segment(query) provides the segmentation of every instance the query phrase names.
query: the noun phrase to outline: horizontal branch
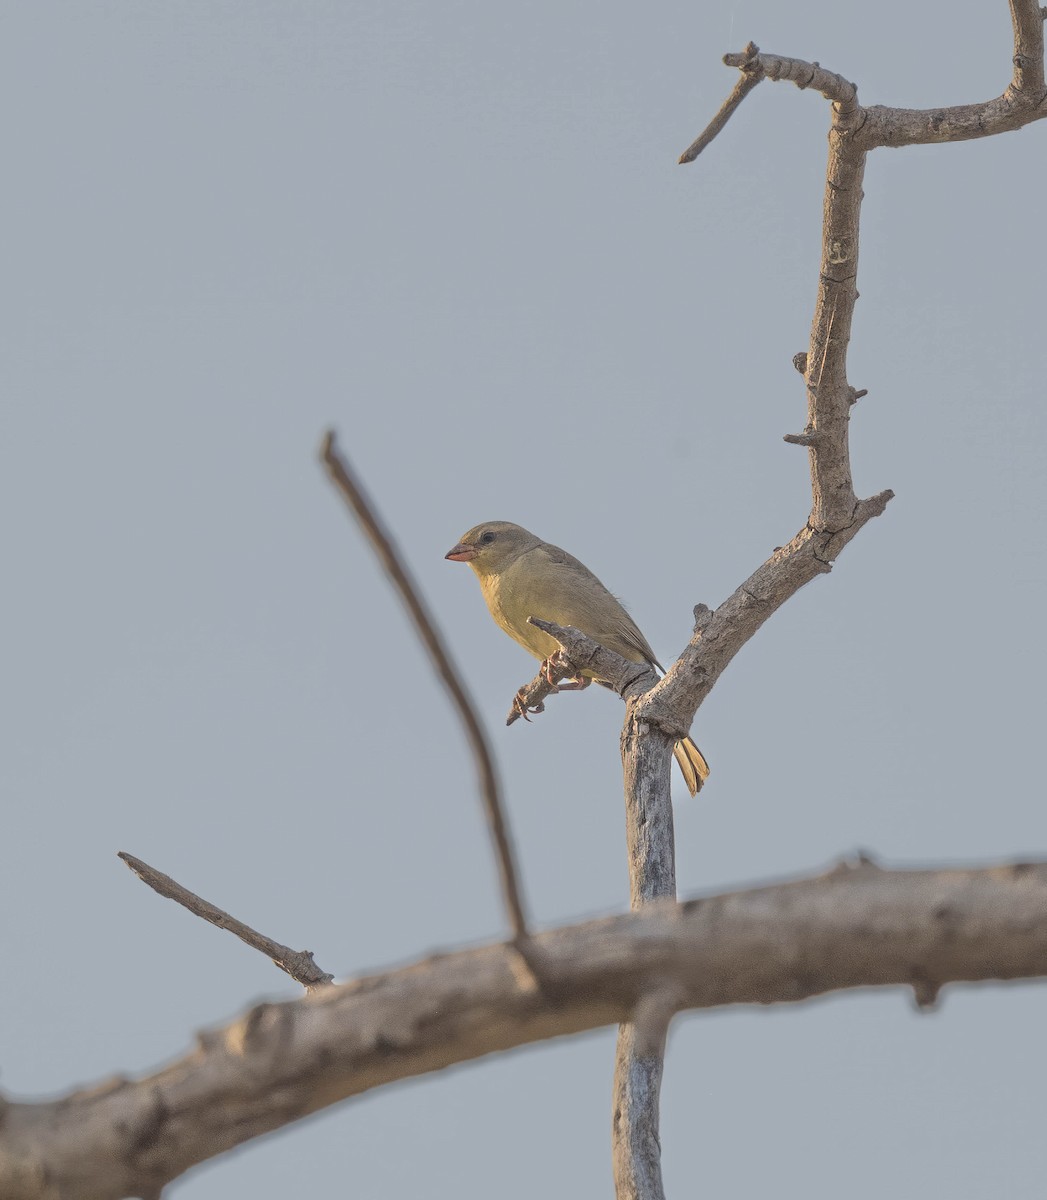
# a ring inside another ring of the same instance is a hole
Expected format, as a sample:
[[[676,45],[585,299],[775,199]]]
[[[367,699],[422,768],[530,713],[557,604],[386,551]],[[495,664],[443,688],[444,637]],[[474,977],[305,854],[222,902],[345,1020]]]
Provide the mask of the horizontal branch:
[[[1012,81],[1000,96],[980,103],[921,110],[876,106],[866,109],[856,131],[856,138],[865,149],[969,140],[1017,130],[1033,121],[1047,117],[1047,88],[1045,84],[1044,46],[1044,20],[1047,9],[1041,9],[1036,0],[1010,0],[1014,42]]]
[[[501,943],[435,956],[406,967],[316,991],[294,1002],[258,1005],[233,1024],[200,1037],[196,1050],[153,1075],[136,1081],[120,1080],[43,1103],[5,1103],[0,1131],[0,1195],[6,1200],[42,1200],[60,1195],[92,1200],[151,1195],[196,1163],[363,1091],[517,1046],[618,1023],[656,1006],[651,1038],[674,1010],[794,1001],[850,988],[906,985],[928,1004],[945,983],[1039,978],[1047,975],[1047,862],[968,869],[889,871],[863,860],[812,878],[675,904],[654,902],[632,913],[537,934],[531,948],[541,961],[541,992],[521,981],[516,952]]]
[[[761,52],[751,41],[742,52],[724,54],[723,63],[742,73],[732,92],[708,126],[679,158],[681,165],[694,161],[723,128],[746,95],[763,79],[792,83],[799,88],[816,90],[835,105],[837,120],[842,117],[848,124],[857,149],[865,151],[881,146],[899,146],[963,141],[1013,131],[1047,115],[1044,56],[1044,18],[1046,11],[1034,0],[1010,0],[1014,44],[1012,81],[1001,95],[983,102],[921,110],[878,105],[865,108],[858,105],[856,85],[811,61]]]

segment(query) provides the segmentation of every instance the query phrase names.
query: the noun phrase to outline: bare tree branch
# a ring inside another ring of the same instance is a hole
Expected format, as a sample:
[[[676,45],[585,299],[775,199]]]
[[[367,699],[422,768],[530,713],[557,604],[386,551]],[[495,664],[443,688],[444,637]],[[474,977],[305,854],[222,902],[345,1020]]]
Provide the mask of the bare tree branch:
[[[532,616],[528,618],[529,622],[547,633],[560,643],[562,649],[547,671],[543,669],[527,684],[519,689],[506,721],[509,726],[524,715],[522,708],[534,714],[544,712],[544,699],[560,691],[557,685],[561,680],[574,677],[581,669],[591,670],[601,681],[624,698],[638,695],[652,686],[658,679],[657,671],[649,664],[632,662],[598,643],[575,627],[564,626]]]
[[[713,120],[678,160],[682,165],[693,161],[713,140],[748,93],[765,78],[790,82],[802,89],[814,89],[850,113],[856,145],[866,151],[881,146],[899,146],[962,141],[1013,131],[1047,115],[1047,90],[1044,71],[1044,11],[1034,0],[1009,0],[1014,36],[1013,77],[1003,94],[985,102],[923,110],[916,110],[878,105],[865,108],[858,105],[855,85],[815,63],[761,52],[751,41],[742,52],[725,54],[723,63],[739,69],[742,77]]]
[[[588,668],[626,699],[628,708],[622,736],[627,846],[632,909],[652,900],[676,900],[674,835],[670,777],[673,742],[654,726],[637,724],[631,718],[633,702],[654,684],[658,676],[651,664],[636,664],[597,643],[578,630],[533,617],[528,619],[559,642],[568,665]],[[664,1196],[660,1165],[660,1145],[658,1137],[659,1096],[663,1072],[665,1035],[673,1010],[653,1005],[653,997],[644,997],[633,1020],[619,1025],[614,1076],[612,1116],[612,1164],[618,1200],[661,1200]],[[553,686],[542,671],[517,697],[546,696]],[[659,1009],[653,1034],[651,1025],[655,1007]],[[665,988],[656,995],[664,1003]]]
[[[620,1024],[617,1037],[612,1110],[612,1162],[617,1200],[664,1200],[658,1131],[660,1090],[663,1076],[665,1035],[674,1008],[664,1000],[673,990],[662,988],[655,997],[645,996],[631,1022]],[[627,715],[621,739],[631,908],[636,911],[649,903],[676,899],[675,847],[670,778],[674,739],[655,726],[637,719],[635,701],[627,700]]]
[[[329,430],[322,440],[321,459],[332,481],[350,509],[397,590],[436,671],[451,697],[473,752],[479,778],[481,798],[491,836],[505,904],[514,938],[520,950],[529,937],[513,850],[492,755],[481,723],[433,620],[391,538],[382,525],[373,506],[354,477],[347,462],[339,453],[334,432]]]
[[[648,904],[640,911],[535,935],[549,984],[541,993],[520,985],[511,948],[491,945],[432,957],[403,968],[315,991],[293,1002],[259,1005],[227,1027],[202,1035],[194,1052],[135,1082],[120,1078],[43,1103],[3,1103],[0,1127],[0,1195],[6,1200],[52,1200],[57,1196],[102,1200],[150,1194],[197,1163],[356,1094],[393,1082],[532,1042],[634,1019],[647,1051],[657,1047],[660,1027],[675,1010],[793,1001],[850,988],[900,985],[927,990],[948,983],[1047,977],[1047,861],[972,869],[888,871],[862,860],[812,878],[685,902]]]
[[[693,162],[723,128],[748,94],[765,77],[758,59],[759,49],[754,43],[750,42],[740,56],[735,56],[745,60],[732,64],[740,67],[741,75],[734,88],[716,115],[703,132],[679,158],[678,163],[682,165]]]
[[[202,919],[235,935],[248,945],[266,955],[279,967],[309,991],[332,984],[334,977],[320,969],[315,962],[311,951],[296,951],[265,936],[185,888],[170,877],[130,854],[118,851],[118,856],[144,882],[160,895],[175,901]]]
[[[613,1089],[612,1158],[616,1195],[620,1200],[655,1200],[664,1195],[660,1163],[661,1149],[659,1133],[661,1085],[667,1032],[673,1015],[682,1007],[677,990],[670,985],[647,994],[638,1004],[629,1023],[619,1026]]]
[[[785,441],[808,448],[813,505],[806,526],[711,614],[703,605],[695,610],[696,626],[688,647],[661,682],[631,705],[626,729],[646,730],[646,738],[635,738],[635,757],[652,744],[652,730],[660,730],[665,745],[687,734],[696,711],[735,654],[777,608],[815,576],[830,570],[837,556],[866,522],[882,512],[892,496],[890,490],[860,501],[853,489],[848,438],[851,408],[863,394],[847,381],[846,359],[857,292],[859,226],[865,158],[871,148],[978,137],[1017,128],[1047,114],[1047,93],[1044,86],[1043,12],[1028,0],[1010,0],[1015,43],[1013,80],[1002,96],[988,103],[926,112],[859,106],[856,85],[814,63],[761,53],[751,41],[742,53],[725,55],[724,62],[742,71],[731,97],[679,161],[692,162],[723,128],[744,97],[765,77],[819,90],[832,104],[824,208],[820,279],[807,352],[793,359],[807,383],[808,421],[802,434],[786,434]],[[618,1200],[662,1200],[657,1133],[657,1100],[662,1058],[657,1050],[641,1055],[629,1040],[636,1032],[623,1027],[619,1040],[615,1093],[615,1171]],[[938,984],[934,978],[913,984],[919,1004],[933,1003]],[[668,767],[659,759],[649,765],[653,790]],[[629,1110],[640,1095],[650,1111]],[[668,834],[662,841],[672,855],[671,812]]]
[[[762,54],[751,40],[742,52],[725,54],[722,60],[725,65],[738,68],[742,76],[716,115],[699,136],[678,159],[679,164],[684,165],[694,161],[721,131],[747,94],[764,78],[792,82],[802,90],[814,88],[827,99],[853,105],[857,94],[856,86],[838,75],[824,70],[819,64],[770,54]]]
[[[876,106],[863,110],[863,119],[856,131],[856,140],[865,148],[963,141],[1013,131],[1047,116],[1047,88],[1045,84],[1044,59],[1044,10],[1033,0],[1009,0],[1014,35],[1013,74],[1011,82],[1001,96],[981,103],[926,110],[914,110]]]

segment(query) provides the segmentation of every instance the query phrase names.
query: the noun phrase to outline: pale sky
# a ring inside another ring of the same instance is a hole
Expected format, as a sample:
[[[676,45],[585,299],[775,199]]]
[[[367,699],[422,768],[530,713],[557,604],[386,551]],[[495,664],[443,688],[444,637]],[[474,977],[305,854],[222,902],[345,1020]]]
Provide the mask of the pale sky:
[[[544,928],[628,905],[618,744],[622,704],[598,689],[554,699],[534,724],[502,725],[511,697],[535,664],[490,622],[471,572],[442,558],[464,530],[483,519],[513,519],[579,556],[623,599],[664,662],[686,645],[694,603],[717,604],[807,519],[807,453],[780,440],[805,425],[803,382],[789,360],[806,345],[815,289],[828,108],[819,96],[764,82],[695,166],[674,164],[735,83],[719,57],[745,44],[817,61],[857,82],[863,102],[928,106],[988,99],[1010,79],[1011,31],[1004,0],[975,6],[760,1],[655,4],[240,0],[39,0],[3,5],[0,76],[5,122],[2,505],[6,520],[0,924],[7,968],[0,994],[0,1087],[22,1099],[155,1068],[260,998],[293,998],[300,989],[256,953],[149,892],[115,857],[128,850],[343,978],[502,935],[504,925],[465,742],[389,589],[314,460],[323,428],[332,423],[408,556],[473,691],[498,755],[530,909]],[[856,490],[898,497],[847,549],[834,572],[794,597],[732,664],[693,726],[714,773],[699,799],[676,797],[678,876],[683,895],[817,871],[858,847],[898,866],[1043,856],[1047,845],[1042,781],[1045,450],[1043,277],[1047,123],[980,143],[876,152],[869,161],[850,382],[868,390],[851,427]],[[803,1006],[686,1015],[673,1027],[662,1107],[663,1169],[672,1197],[1039,1197],[1047,1161],[1042,1130],[1043,988],[1022,985],[947,989],[939,1012],[920,1016],[902,990],[843,995]],[[386,1088],[202,1167],[170,1189],[175,1200],[280,1200],[318,1188],[392,1200],[608,1196],[613,1029]]]

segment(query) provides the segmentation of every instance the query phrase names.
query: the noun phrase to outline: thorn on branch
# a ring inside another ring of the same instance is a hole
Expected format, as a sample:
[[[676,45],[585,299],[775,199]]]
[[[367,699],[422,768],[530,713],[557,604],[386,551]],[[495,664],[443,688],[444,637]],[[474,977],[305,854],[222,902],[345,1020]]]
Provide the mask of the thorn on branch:
[[[701,635],[709,626],[713,618],[713,612],[705,603],[700,603],[693,608],[694,624],[694,630],[695,634]]]
[[[941,984],[927,980],[916,980],[912,985],[915,1004],[918,1011],[922,1013],[928,1013],[937,1009],[941,988]]]
[[[890,500],[894,498],[895,494],[892,489],[887,489],[882,492],[859,503],[857,515],[865,519],[882,514]]]
[[[859,848],[839,860],[826,874],[829,878],[844,875],[851,875],[858,871],[864,870],[869,871],[882,871],[882,868],[869,851]]]
[[[862,398],[868,395],[868,389],[857,389],[851,388],[850,393],[849,400],[852,405]]]
[[[816,430],[812,430],[799,434],[789,434],[783,435],[783,440],[787,443],[807,447],[813,447],[819,444],[823,439],[822,434]]]

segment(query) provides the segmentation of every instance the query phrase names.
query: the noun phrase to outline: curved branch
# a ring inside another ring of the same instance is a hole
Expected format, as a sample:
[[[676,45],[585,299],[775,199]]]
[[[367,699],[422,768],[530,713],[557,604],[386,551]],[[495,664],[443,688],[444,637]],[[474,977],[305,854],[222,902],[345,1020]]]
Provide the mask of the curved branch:
[[[815,576],[828,571],[843,548],[867,521],[882,512],[893,494],[888,490],[860,501],[853,490],[848,441],[851,408],[864,391],[855,390],[847,381],[846,358],[857,291],[859,229],[865,159],[869,150],[881,146],[958,140],[1011,130],[1047,115],[1047,94],[1044,87],[1044,12],[1031,0],[1009,0],[1014,34],[1013,79],[1001,97],[983,104],[924,111],[859,106],[855,85],[811,62],[761,53],[752,43],[742,53],[724,57],[751,79],[789,80],[800,87],[815,87],[832,100],[819,284],[808,351],[795,360],[807,383],[808,421],[803,433],[786,435],[786,441],[808,448],[813,505],[806,527],[758,569],[696,632],[684,653],[662,681],[638,705],[636,718],[657,723],[668,733],[683,736],[689,729],[693,716],[730,660],[778,607]],[[726,121],[722,110],[711,126],[707,143]]]
[[[762,79],[791,82],[801,89],[812,89],[854,114],[857,140],[865,151],[881,146],[899,146],[962,141],[1013,131],[1047,115],[1047,92],[1044,63],[1044,28],[1045,12],[1034,0],[1009,0],[1014,39],[1012,81],[1001,95],[985,102],[923,110],[916,110],[878,105],[862,109],[857,103],[857,87],[839,75],[805,60],[760,52],[752,41],[741,52],[725,54],[723,64],[739,69],[743,75],[716,116],[678,160],[681,164],[692,162],[718,134],[744,98]]]
[[[259,1005],[227,1027],[201,1036],[196,1050],[152,1075],[135,1081],[120,1079],[44,1103],[3,1103],[0,1126],[0,1195],[6,1200],[47,1200],[59,1194],[86,1200],[152,1195],[191,1166],[342,1100],[383,1085],[526,1044],[636,1018],[647,1048],[674,1010],[794,1001],[848,988],[906,985],[926,999],[945,983],[1041,978],[1047,975],[1047,862],[980,869],[887,871],[864,860],[813,878],[675,904],[646,904],[642,911],[547,932],[533,938],[543,962],[543,991],[521,985],[512,949],[496,944],[433,957],[400,969],[326,988],[289,1003]]]
[[[1016,130],[1047,115],[1047,92],[1044,61],[1044,19],[1047,12],[1033,0],[1009,0],[1014,37],[1013,72],[1011,83],[1000,96],[980,103],[925,110],[915,110],[877,106],[865,110],[863,126],[857,136],[865,148],[964,141]]]

